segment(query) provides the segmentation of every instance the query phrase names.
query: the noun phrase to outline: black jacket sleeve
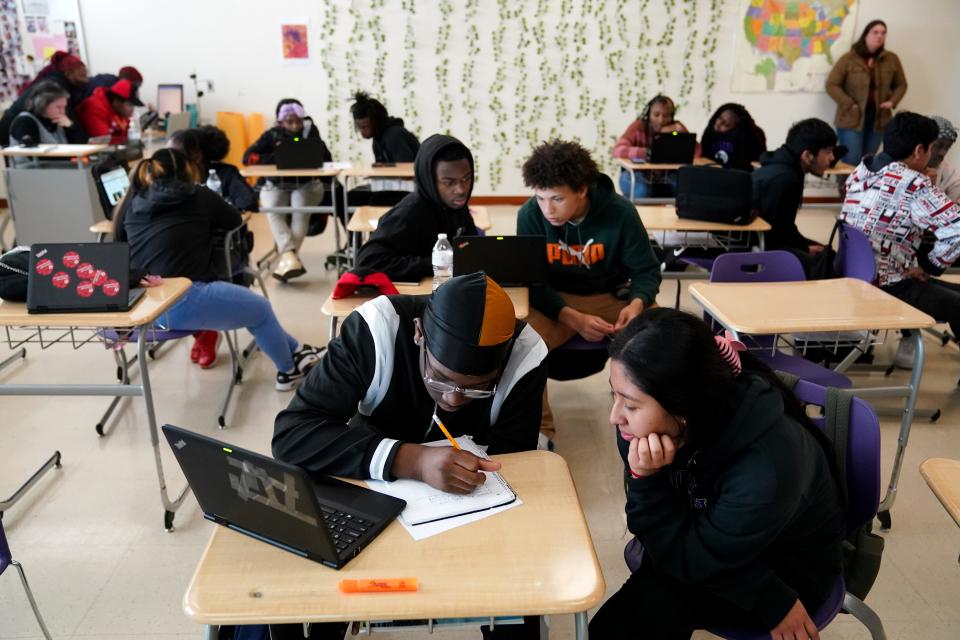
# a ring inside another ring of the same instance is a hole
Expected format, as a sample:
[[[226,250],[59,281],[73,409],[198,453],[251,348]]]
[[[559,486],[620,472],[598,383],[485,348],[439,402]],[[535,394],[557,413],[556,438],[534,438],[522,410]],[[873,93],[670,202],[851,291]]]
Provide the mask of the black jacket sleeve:
[[[389,127],[384,133],[382,144],[386,162],[413,162],[416,156],[419,147],[419,143],[414,135],[401,126]]]
[[[377,228],[359,252],[356,269],[360,273],[384,272],[393,282],[417,282],[432,275],[432,260],[429,250],[423,253],[420,249],[423,236],[422,225],[417,222],[416,217],[410,209],[406,211],[395,209],[382,217]]]
[[[539,366],[527,373],[514,385],[501,408],[496,423],[491,425],[488,442],[488,453],[492,455],[532,450],[537,448],[542,409],[542,397],[547,378],[547,366],[545,358]]]
[[[627,473],[627,520],[629,530],[638,537],[658,570],[681,582],[700,585],[741,609],[755,613],[768,629],[775,628],[799,597],[797,592],[779,578],[760,556],[787,524],[790,511],[780,502],[803,500],[798,487],[778,487],[774,471],[762,472],[764,461],[755,459],[749,461],[739,460],[737,464],[750,470],[727,478],[714,502],[704,509],[691,509],[685,498],[672,487],[668,469],[637,480]],[[622,457],[626,458],[626,447],[619,442]]]
[[[782,174],[765,182],[759,192],[759,204],[761,215],[772,227],[768,233],[766,245],[768,249],[792,248],[805,252],[809,250],[809,245],[817,243],[803,236],[795,223],[799,205],[802,201],[802,178],[799,183],[790,175]]]
[[[343,323],[339,336],[329,342],[326,354],[310,372],[288,407],[277,416],[272,444],[273,455],[278,459],[314,471],[355,478],[369,478],[371,459],[385,437],[361,419],[348,424],[357,413],[358,404],[371,383],[375,370],[375,349],[371,332],[358,312],[353,312]],[[393,446],[383,469],[390,469],[398,446]]]
[[[213,228],[216,230],[230,230],[239,226],[242,222],[242,217],[239,211],[218,195],[204,187],[199,187],[197,193],[198,203],[202,208],[208,212],[211,217]]]
[[[259,210],[259,202],[256,193],[239,173],[235,166],[229,165],[221,165],[217,172],[222,182],[225,196],[235,208],[241,211],[250,211],[255,212]]]
[[[246,165],[259,164],[273,164],[276,145],[276,136],[273,129],[268,129],[251,145],[247,149],[243,155],[243,163]]]

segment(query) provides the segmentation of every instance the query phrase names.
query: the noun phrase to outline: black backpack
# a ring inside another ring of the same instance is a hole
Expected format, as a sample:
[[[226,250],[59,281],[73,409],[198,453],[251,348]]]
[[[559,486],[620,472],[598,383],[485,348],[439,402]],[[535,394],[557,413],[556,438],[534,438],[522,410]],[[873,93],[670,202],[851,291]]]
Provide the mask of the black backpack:
[[[752,180],[749,172],[736,169],[725,169],[709,166],[688,165],[680,167],[677,174],[676,205],[677,217],[682,218],[728,224],[744,225],[749,223],[757,216],[752,207]]]
[[[16,247],[0,256],[0,299],[15,302],[25,302],[27,298],[27,289],[29,262],[29,247]]]

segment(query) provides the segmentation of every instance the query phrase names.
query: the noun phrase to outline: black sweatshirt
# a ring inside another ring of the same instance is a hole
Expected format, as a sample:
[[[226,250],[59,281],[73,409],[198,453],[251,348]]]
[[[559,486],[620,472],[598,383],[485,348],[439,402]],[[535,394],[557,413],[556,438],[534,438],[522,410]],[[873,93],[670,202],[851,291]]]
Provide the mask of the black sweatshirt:
[[[804,252],[809,251],[809,245],[818,243],[803,236],[796,224],[796,215],[802,203],[804,176],[799,157],[784,145],[772,152],[764,153],[760,158],[761,167],[752,173],[753,195],[753,207],[759,211],[759,215],[773,227],[765,235],[765,246],[767,250],[792,248]]]
[[[347,317],[338,336],[329,342],[327,353],[311,371],[286,409],[277,416],[272,444],[274,457],[313,471],[356,478],[394,479],[391,470],[397,449],[402,442],[421,443],[444,438],[431,420],[434,410],[454,436],[473,435],[476,442],[488,445],[490,455],[536,449],[540,424],[542,395],[546,379],[546,347],[534,330],[521,321],[516,322],[515,339],[493,398],[474,400],[453,413],[437,408],[427,391],[420,373],[420,349],[414,342],[414,318],[422,317],[428,296],[381,296],[362,305]]]
[[[416,136],[405,128],[403,120],[399,118],[390,117],[373,139],[372,146],[376,162],[389,162],[398,163],[413,162],[420,147],[420,143]]]
[[[449,209],[439,198],[434,173],[435,157],[444,148],[455,145],[464,146],[456,139],[442,135],[432,135],[422,144],[415,160],[415,175],[416,191],[406,196],[380,219],[377,228],[360,250],[355,271],[364,275],[375,272],[384,272],[392,281],[415,282],[432,275],[432,249],[439,233],[446,233],[449,239],[462,235],[477,235],[477,229],[467,206],[457,209]],[[472,155],[469,155],[470,165],[474,166]]]
[[[221,162],[210,162],[206,168],[215,170],[221,182],[221,189],[223,197],[238,210],[255,212],[259,210],[259,202],[256,193],[241,175],[238,169],[233,165]]]
[[[628,489],[626,510],[629,530],[637,536],[657,570],[681,582],[702,586],[737,608],[755,615],[769,629],[775,628],[799,597],[809,612],[822,603],[840,573],[843,518],[838,490],[825,449],[816,436],[785,414],[782,396],[766,380],[748,374],[737,382],[729,407],[718,409],[717,431],[710,445],[693,452],[681,448],[672,466],[639,480],[626,473]],[[629,444],[617,435],[617,443],[625,464]],[[730,417],[723,421],[724,408]]]
[[[164,277],[186,277],[196,282],[210,282],[218,279],[214,266],[213,239],[215,230],[228,230],[239,226],[242,220],[239,212],[220,197],[205,187],[181,182],[161,180],[152,184],[145,192],[134,194],[122,211],[122,223],[115,239],[129,243],[131,265],[152,274]]]

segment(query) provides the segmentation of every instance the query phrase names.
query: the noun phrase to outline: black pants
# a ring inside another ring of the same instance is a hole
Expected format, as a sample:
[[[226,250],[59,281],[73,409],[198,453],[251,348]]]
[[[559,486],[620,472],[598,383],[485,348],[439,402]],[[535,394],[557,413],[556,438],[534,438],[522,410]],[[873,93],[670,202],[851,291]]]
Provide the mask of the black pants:
[[[762,628],[759,622],[746,613],[702,588],[676,581],[655,571],[649,561],[645,560],[640,568],[630,576],[621,589],[604,603],[589,623],[590,637],[608,640],[688,640],[694,631],[716,625],[740,627],[748,626]]]
[[[926,282],[921,282],[910,277],[894,284],[883,287],[885,291],[933,317],[937,322],[946,322],[955,336],[960,337],[960,285],[933,278]]]

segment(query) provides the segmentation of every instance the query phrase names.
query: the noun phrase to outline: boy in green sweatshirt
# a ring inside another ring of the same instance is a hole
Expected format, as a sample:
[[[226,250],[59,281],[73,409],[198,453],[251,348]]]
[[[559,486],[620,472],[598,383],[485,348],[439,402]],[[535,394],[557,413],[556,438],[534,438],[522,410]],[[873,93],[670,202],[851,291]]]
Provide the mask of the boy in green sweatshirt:
[[[645,309],[654,304],[661,280],[660,268],[650,244],[648,235],[633,204],[615,192],[612,180],[600,172],[589,151],[576,142],[555,140],[538,145],[522,167],[524,183],[534,191],[534,196],[519,209],[517,223],[517,235],[546,235],[549,284],[531,289],[531,309],[526,321],[538,332],[551,351],[578,334],[588,341],[599,341],[618,332]],[[545,392],[541,432],[552,439],[554,431]],[[618,298],[615,293],[626,287],[626,299]]]

